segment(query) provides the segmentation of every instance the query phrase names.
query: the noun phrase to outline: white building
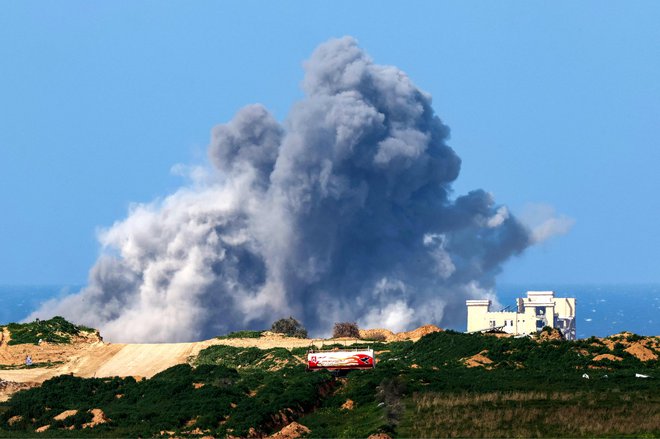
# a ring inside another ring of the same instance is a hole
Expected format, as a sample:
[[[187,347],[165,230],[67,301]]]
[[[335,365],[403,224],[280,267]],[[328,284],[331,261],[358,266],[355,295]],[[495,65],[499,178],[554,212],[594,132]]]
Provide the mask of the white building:
[[[491,301],[487,299],[466,301],[468,315],[467,332],[481,332],[496,329],[515,335],[524,335],[536,333],[546,326],[560,329],[566,339],[573,341],[576,337],[575,319],[576,313],[576,298],[560,298],[554,297],[554,291],[528,291],[526,298],[517,298],[517,311],[490,311]]]

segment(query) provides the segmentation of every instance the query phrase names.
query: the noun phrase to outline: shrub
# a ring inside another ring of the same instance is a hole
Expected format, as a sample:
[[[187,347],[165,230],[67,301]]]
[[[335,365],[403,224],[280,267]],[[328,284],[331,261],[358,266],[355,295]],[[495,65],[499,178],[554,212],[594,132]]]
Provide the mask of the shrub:
[[[77,336],[84,332],[94,332],[94,329],[79,325],[69,322],[60,316],[56,316],[49,320],[36,320],[33,322],[21,324],[22,323],[11,323],[6,326],[12,335],[8,345],[29,344],[38,344],[40,340],[52,343],[70,343],[73,336]]]
[[[384,342],[388,339],[387,338],[384,334],[378,333],[376,333],[371,335],[367,338],[364,338],[364,340],[378,342]]]
[[[271,332],[284,334],[288,336],[302,338],[307,338],[307,330],[303,327],[301,323],[294,318],[290,316],[289,318],[283,318],[273,323],[271,328]]]
[[[333,333],[333,338],[360,338],[359,329],[357,323],[353,322],[338,322],[334,324]]]
[[[225,335],[216,337],[219,339],[223,339],[244,338],[261,338],[263,331],[245,330],[241,330],[239,331],[231,332]]]

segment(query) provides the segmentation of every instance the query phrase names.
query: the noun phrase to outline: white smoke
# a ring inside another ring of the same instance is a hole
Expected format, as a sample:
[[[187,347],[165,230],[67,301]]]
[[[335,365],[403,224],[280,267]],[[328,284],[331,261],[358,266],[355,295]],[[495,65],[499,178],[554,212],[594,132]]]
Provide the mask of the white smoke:
[[[466,298],[491,297],[495,278],[505,260],[523,251],[535,238],[505,207],[497,205],[487,192],[479,190],[451,199],[451,184],[459,174],[461,160],[446,143],[450,131],[433,112],[430,96],[420,90],[396,67],[375,65],[350,36],[321,44],[305,64],[304,99],[294,106],[283,126],[261,105],[252,105],[239,110],[234,119],[213,129],[209,153],[214,172],[193,171],[196,181],[159,202],[133,207],[127,217],[101,234],[103,254],[89,273],[89,285],[77,294],[43,305],[31,318],[60,314],[76,322],[98,327],[112,341],[179,341],[199,339],[238,329],[268,327],[275,319],[294,314],[314,334],[326,333],[335,321],[358,321],[364,325],[403,330],[424,322],[448,326],[464,324]]]
[[[524,207],[520,216],[521,222],[531,230],[531,235],[533,243],[541,243],[553,237],[567,234],[572,228],[575,223],[575,220],[565,215],[557,215],[555,208],[546,204],[529,204]]]

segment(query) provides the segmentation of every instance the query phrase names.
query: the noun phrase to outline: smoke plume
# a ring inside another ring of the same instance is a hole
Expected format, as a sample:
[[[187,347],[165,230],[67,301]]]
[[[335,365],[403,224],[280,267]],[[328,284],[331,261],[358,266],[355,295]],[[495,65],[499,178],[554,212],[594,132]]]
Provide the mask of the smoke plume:
[[[111,226],[99,236],[104,252],[90,272],[88,286],[78,293],[44,305],[31,318],[59,314],[79,323],[98,327],[112,341],[185,341],[206,338],[240,328],[267,328],[277,318],[295,315],[314,334],[327,334],[335,321],[357,321],[360,325],[403,330],[425,322],[460,328],[465,322],[465,299],[492,296],[493,283],[504,262],[533,243],[532,233],[482,189],[452,198],[451,184],[459,175],[461,160],[447,142],[450,130],[433,112],[430,96],[416,87],[404,72],[392,66],[375,65],[350,36],[321,44],[305,64],[304,99],[295,105],[282,125],[261,104],[240,109],[232,120],[213,129],[208,153],[214,170],[203,181],[183,188],[158,203],[133,206],[127,218]]]

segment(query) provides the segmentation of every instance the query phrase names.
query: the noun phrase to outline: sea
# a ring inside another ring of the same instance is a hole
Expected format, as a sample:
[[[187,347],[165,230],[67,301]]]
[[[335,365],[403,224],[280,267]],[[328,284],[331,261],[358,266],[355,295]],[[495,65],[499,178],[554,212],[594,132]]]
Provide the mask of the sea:
[[[525,297],[527,290],[553,290],[558,297],[576,297],[576,326],[578,339],[593,336],[602,337],[626,331],[642,335],[660,335],[660,284],[632,285],[591,285],[504,284],[497,287],[497,295],[502,306],[515,306],[516,297]],[[51,299],[63,297],[80,290],[83,285],[47,285],[23,286],[0,285],[0,324],[22,321],[41,304]],[[462,332],[464,327],[451,328]]]

